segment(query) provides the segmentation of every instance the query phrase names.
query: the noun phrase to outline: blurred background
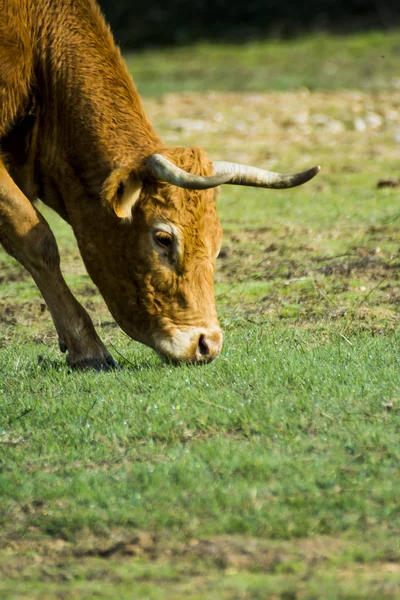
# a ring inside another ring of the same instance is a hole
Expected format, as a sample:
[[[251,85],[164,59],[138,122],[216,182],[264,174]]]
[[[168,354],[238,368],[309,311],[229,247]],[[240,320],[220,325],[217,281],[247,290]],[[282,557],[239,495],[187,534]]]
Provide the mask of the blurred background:
[[[308,0],[308,2],[298,2],[294,0],[249,0],[245,2],[237,0],[214,0],[213,4],[206,0],[149,0],[145,2],[136,2],[132,0],[100,0],[100,4],[110,23],[118,42],[125,48],[142,48],[167,45],[178,45],[201,40],[218,40],[228,42],[237,42],[268,37],[290,37],[314,31],[337,32],[351,32],[368,29],[388,29],[399,24],[400,20],[399,0]]]

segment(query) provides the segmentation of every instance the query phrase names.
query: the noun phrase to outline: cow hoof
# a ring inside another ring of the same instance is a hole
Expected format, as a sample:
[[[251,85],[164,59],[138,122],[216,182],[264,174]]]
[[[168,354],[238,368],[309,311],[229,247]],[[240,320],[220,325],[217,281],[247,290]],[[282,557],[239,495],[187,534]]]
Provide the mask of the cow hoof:
[[[121,370],[117,362],[109,354],[101,358],[87,357],[76,360],[71,359],[67,359],[67,362],[70,368],[74,370],[87,370],[92,369],[98,372],[107,372],[113,370]]]
[[[89,359],[88,362],[89,363],[87,368],[92,368],[99,372],[107,372],[113,370],[121,370],[117,362],[113,359],[111,355],[109,355],[103,360],[93,359]]]
[[[121,367],[119,365],[113,358],[111,355],[108,355],[106,359],[109,369],[110,370],[116,370],[121,371]]]

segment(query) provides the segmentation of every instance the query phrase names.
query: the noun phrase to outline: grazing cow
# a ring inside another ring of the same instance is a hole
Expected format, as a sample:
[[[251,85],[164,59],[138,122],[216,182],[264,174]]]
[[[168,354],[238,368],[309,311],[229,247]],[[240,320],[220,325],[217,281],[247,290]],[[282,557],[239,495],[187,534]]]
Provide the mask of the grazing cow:
[[[60,349],[68,352],[68,362],[72,367],[106,369],[116,365],[95,331],[91,319],[69,290],[61,274],[58,247],[47,223],[33,204],[38,197],[71,225],[88,273],[99,289],[116,321],[129,336],[151,347],[160,355],[174,361],[208,362],[221,351],[222,335],[217,319],[213,288],[213,271],[220,246],[222,233],[215,207],[215,188],[223,183],[271,188],[292,187],[306,182],[318,172],[318,167],[292,176],[284,176],[233,163],[211,162],[202,150],[195,148],[165,147],[145,115],[139,96],[95,0],[0,0],[0,242],[31,274],[46,302],[58,333]]]

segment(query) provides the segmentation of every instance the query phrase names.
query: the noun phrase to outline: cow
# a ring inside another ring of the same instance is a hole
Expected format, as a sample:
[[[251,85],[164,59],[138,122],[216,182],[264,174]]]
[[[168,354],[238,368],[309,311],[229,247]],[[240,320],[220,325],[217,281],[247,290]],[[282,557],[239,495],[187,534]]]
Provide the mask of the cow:
[[[25,267],[36,283],[48,307],[57,332],[61,351],[67,352],[67,363],[74,368],[110,369],[117,365],[98,335],[88,314],[70,291],[61,273],[59,252],[51,229],[34,204],[38,198],[60,215],[72,228],[88,274],[98,288],[116,322],[130,337],[151,347],[162,357],[174,362],[205,363],[215,358],[221,351],[222,333],[217,318],[213,286],[213,273],[222,238],[222,229],[216,212],[215,199],[218,186],[229,184],[267,188],[289,188],[306,182],[317,174],[319,167],[293,175],[283,175],[229,162],[212,162],[203,150],[196,148],[166,147],[155,132],[145,113],[139,96],[109,29],[95,0],[0,0],[0,241],[6,251]]]

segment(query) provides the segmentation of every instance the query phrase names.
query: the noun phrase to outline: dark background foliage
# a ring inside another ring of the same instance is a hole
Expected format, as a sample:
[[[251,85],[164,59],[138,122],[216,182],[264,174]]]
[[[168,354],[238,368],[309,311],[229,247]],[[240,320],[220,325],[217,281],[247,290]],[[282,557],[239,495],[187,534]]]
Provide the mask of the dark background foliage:
[[[206,40],[216,40],[238,42],[253,39],[261,39],[267,36],[288,37],[315,30],[339,32],[350,32],[362,29],[389,28],[400,23],[400,0],[309,0],[305,2],[293,0],[210,0],[149,0],[145,2],[137,2],[133,0],[99,0],[102,8],[113,29],[117,41],[125,48],[138,48],[152,46],[188,44],[193,41]]]

